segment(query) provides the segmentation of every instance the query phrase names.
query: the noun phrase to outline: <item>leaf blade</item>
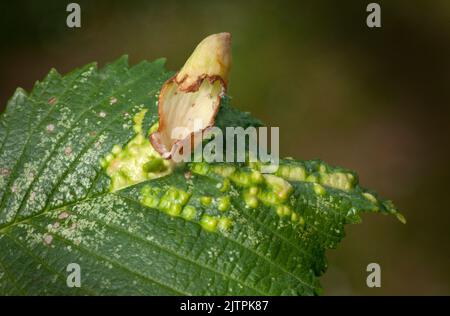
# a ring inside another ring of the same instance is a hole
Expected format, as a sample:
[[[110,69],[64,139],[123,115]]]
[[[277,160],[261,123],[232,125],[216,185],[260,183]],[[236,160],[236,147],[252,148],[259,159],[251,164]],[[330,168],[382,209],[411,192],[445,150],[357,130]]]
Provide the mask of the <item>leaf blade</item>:
[[[73,295],[191,295],[314,295],[320,293],[319,277],[326,271],[325,249],[335,248],[344,235],[344,225],[358,222],[361,211],[375,211],[398,214],[395,209],[356,184],[350,191],[335,187],[335,179],[330,179],[318,169],[324,168],[331,174],[352,174],[344,169],[330,167],[319,161],[306,162],[283,160],[284,165],[304,168],[308,174],[323,178],[323,187],[309,181],[288,181],[294,190],[289,202],[295,214],[300,214],[306,223],[300,225],[277,215],[275,206],[261,203],[255,208],[248,207],[244,200],[246,189],[233,182],[230,186],[230,211],[218,211],[218,198],[226,195],[219,189],[225,178],[214,173],[196,174],[192,165],[187,165],[162,178],[145,181],[115,192],[109,192],[110,180],[100,165],[99,159],[109,153],[115,144],[125,145],[135,135],[131,127],[133,115],[145,108],[144,129],[148,130],[157,120],[157,95],[161,84],[173,74],[164,69],[164,61],[144,62],[129,68],[126,56],[100,70],[92,63],[62,77],[54,70],[28,94],[19,89],[8,103],[7,109],[0,119],[0,266],[0,293],[26,295],[68,294]],[[142,190],[146,186],[166,192],[174,188],[191,192],[186,205],[198,210],[193,220],[186,220],[179,216],[171,216],[142,202]],[[230,107],[226,99],[215,122],[221,128],[228,126],[260,126],[259,121]],[[82,268],[82,288],[71,288],[66,285],[67,265],[73,262],[79,263]],[[232,223],[230,229],[211,232],[204,228],[201,219],[205,214],[214,218],[225,218]],[[213,204],[206,207],[200,203],[204,196],[213,198]],[[238,172],[248,172],[248,166],[234,165]],[[185,180],[186,172],[192,172],[191,179]]]

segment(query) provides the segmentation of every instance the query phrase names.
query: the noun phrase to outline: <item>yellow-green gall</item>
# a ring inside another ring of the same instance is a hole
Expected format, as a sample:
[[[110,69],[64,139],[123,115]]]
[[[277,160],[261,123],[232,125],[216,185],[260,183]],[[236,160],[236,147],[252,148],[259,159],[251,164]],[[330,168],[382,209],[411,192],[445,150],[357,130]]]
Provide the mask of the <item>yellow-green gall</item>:
[[[111,161],[114,159],[114,155],[112,154],[107,154],[105,158],[105,161],[109,163]]]
[[[256,196],[248,194],[244,194],[244,201],[247,207],[250,208],[256,208],[258,205],[258,200]]]
[[[167,212],[169,208],[170,208],[172,204],[171,201],[164,197],[162,198],[161,198],[158,204],[158,208],[163,211],[165,211]]]
[[[263,191],[265,192],[260,192],[258,195],[258,197],[264,204],[269,205],[277,205],[282,203],[282,201],[274,192],[270,191]]]
[[[250,174],[250,179],[253,184],[258,184],[262,182],[263,182],[264,179],[261,173],[260,172],[256,170],[252,170],[252,172]]]
[[[221,211],[225,211],[229,209],[230,205],[230,197],[228,196],[222,196],[224,197],[219,197],[217,200],[217,205],[219,210]]]
[[[100,158],[100,159],[99,161],[102,168],[106,168],[107,164],[107,162],[105,158]]]
[[[326,193],[325,188],[321,185],[317,183],[315,183],[313,184],[313,188],[314,192],[318,195],[322,195]]]
[[[200,225],[206,230],[211,232],[215,231],[218,223],[218,219],[216,217],[205,214],[204,214],[200,220]]]
[[[280,217],[287,216],[291,215],[292,212],[289,206],[285,205],[280,205],[276,207],[276,212]]]
[[[170,187],[165,193],[163,197],[166,198],[168,198],[171,202],[179,204],[183,204],[187,203],[188,199],[189,199],[190,195],[189,193],[182,190],[174,187]]]
[[[377,204],[377,199],[371,194],[367,192],[363,192],[365,193],[362,193],[365,198],[369,201],[375,204]]]
[[[112,153],[116,155],[122,151],[122,149],[120,145],[114,145],[112,149]]]
[[[143,196],[141,200],[142,204],[148,207],[153,208],[157,208],[159,204],[159,200],[157,197],[153,196]]]
[[[280,207],[276,207],[276,212],[278,216],[282,217],[284,215],[283,208]]]
[[[283,200],[287,199],[293,190],[293,189],[289,182],[280,177],[266,174],[264,177],[269,188],[282,200]]]
[[[335,172],[335,173],[326,174],[322,174],[320,179],[322,184],[335,188],[347,191],[351,189],[353,186],[354,176],[348,173],[339,172]]]
[[[142,187],[141,192],[142,195],[148,195],[152,193],[152,188],[148,185],[144,185],[146,186]]]
[[[318,177],[314,175],[309,175],[305,180],[305,181],[310,182],[317,183],[318,181]]]
[[[151,179],[157,178],[169,174],[174,164],[169,161],[162,161],[159,154],[154,150],[149,141],[142,133],[142,123],[146,110],[142,110],[133,118],[136,125],[135,132],[137,133],[128,143],[123,149],[120,145],[115,145],[112,149],[110,153],[100,160],[100,164],[105,170],[107,174],[111,179],[111,185],[110,190],[115,191],[125,187]]]
[[[204,206],[210,206],[212,202],[212,197],[208,196],[202,196],[200,199],[200,203]]]
[[[213,167],[213,172],[223,177],[228,177],[235,172],[236,168],[234,166],[224,165],[218,165]]]
[[[166,210],[167,214],[171,215],[172,216],[176,216],[180,215],[180,214],[182,210],[182,206],[179,204],[171,204]]]
[[[288,166],[279,166],[279,167],[275,174],[278,176],[282,177],[286,179],[289,175],[290,167]]]
[[[191,167],[191,171],[194,173],[202,175],[205,175],[209,173],[210,167],[207,163],[203,162],[199,162],[197,163],[192,163]]]
[[[306,172],[304,168],[300,166],[280,166],[277,172],[276,171],[276,175],[290,181],[304,181],[306,177]]]
[[[219,188],[220,192],[227,192],[230,188],[230,186],[231,184],[229,179],[225,178],[222,183],[221,182]]]
[[[257,195],[259,191],[259,188],[257,186],[253,186],[249,188],[247,192],[249,193],[247,194],[253,195]]]
[[[226,217],[221,217],[218,222],[217,225],[217,229],[219,229],[221,231],[227,231],[231,228],[232,224],[232,220]]]
[[[111,187],[112,189],[116,188],[120,188],[125,187],[129,185],[130,181],[128,177],[122,173],[117,173],[111,180]]]
[[[191,220],[195,218],[196,214],[196,210],[195,207],[191,206],[192,205],[188,205],[184,207],[182,211],[181,216],[182,217],[187,220]]]
[[[234,172],[230,177],[231,180],[238,185],[244,187],[250,186],[252,183],[251,177],[249,173],[245,172]]]
[[[161,211],[163,211],[172,216],[176,216],[180,215],[183,207],[187,202],[189,200],[190,194],[180,189],[175,188],[171,187],[165,191],[159,202],[158,207]]]

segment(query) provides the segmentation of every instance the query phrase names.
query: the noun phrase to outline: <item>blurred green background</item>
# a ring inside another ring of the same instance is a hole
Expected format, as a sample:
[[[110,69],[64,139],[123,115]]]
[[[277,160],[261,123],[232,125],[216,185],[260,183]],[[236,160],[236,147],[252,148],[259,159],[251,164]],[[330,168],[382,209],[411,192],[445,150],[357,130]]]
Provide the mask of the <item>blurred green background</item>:
[[[43,78],[52,66],[63,73],[89,62],[97,60],[100,66],[128,53],[133,64],[143,59],[167,58],[168,69],[177,70],[202,38],[212,33],[227,31],[233,34],[233,66],[229,89],[234,105],[259,117],[270,126],[280,126],[281,154],[304,159],[320,158],[331,164],[347,167],[359,173],[362,184],[393,200],[409,220],[404,226],[394,218],[377,215],[365,215],[363,224],[347,226],[347,236],[337,250],[328,251],[329,269],[322,282],[328,295],[343,294],[391,295],[410,294],[450,294],[450,210],[447,198],[450,194],[449,138],[450,132],[450,1],[378,1],[382,10],[382,29],[370,29],[365,25],[367,1],[111,1],[78,1],[82,10],[82,26],[79,30],[66,27],[66,6],[70,1],[25,1],[17,0],[0,3],[0,102],[2,110],[18,85],[30,91],[34,82]],[[382,271],[382,288],[372,290],[366,286],[366,265],[371,262],[380,263]]]

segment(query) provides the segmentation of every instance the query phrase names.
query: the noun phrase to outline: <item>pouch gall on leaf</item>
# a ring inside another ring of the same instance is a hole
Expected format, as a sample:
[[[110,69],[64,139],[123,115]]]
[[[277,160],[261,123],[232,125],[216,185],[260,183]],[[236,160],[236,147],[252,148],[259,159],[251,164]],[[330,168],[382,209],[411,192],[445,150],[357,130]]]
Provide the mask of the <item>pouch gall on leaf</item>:
[[[207,37],[198,45],[181,70],[162,86],[158,102],[159,126],[158,130],[150,135],[150,140],[154,148],[166,159],[170,159],[176,153],[181,152],[188,142],[192,150],[198,144],[194,142],[194,134],[200,135],[199,141],[204,130],[214,125],[215,119],[227,87],[229,71],[231,66],[231,35],[227,33],[219,33]]]

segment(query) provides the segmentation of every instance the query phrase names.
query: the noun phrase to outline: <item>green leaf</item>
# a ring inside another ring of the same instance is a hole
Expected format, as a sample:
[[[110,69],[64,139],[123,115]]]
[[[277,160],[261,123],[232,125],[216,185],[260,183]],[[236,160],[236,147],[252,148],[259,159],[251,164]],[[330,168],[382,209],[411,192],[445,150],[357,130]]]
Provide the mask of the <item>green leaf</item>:
[[[160,163],[146,164],[150,171],[164,170],[166,176],[134,182],[115,191],[105,167],[105,157],[119,157],[110,153],[124,151],[122,156],[130,158],[129,149],[141,131],[147,132],[157,121],[157,95],[162,84],[173,74],[164,69],[164,60],[146,61],[129,68],[126,56],[100,70],[93,63],[63,76],[52,70],[42,82],[37,82],[30,95],[19,88],[10,100],[0,120],[0,295],[74,294],[213,295],[313,295],[321,292],[318,278],[326,271],[325,250],[336,246],[343,237],[345,224],[358,222],[362,211],[390,213],[400,216],[390,202],[382,200],[359,186],[356,175],[344,169],[333,168],[319,161],[283,160],[276,176],[269,177],[261,176],[256,165],[241,165],[192,163],[168,170]],[[217,118],[217,126],[259,126],[261,122],[229,106],[226,99]],[[69,263],[77,263],[81,268],[81,287],[68,287],[66,281],[71,272],[66,270]],[[140,115],[142,123],[136,130],[136,115]]]

